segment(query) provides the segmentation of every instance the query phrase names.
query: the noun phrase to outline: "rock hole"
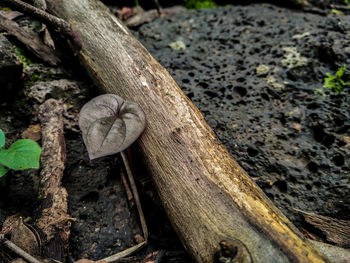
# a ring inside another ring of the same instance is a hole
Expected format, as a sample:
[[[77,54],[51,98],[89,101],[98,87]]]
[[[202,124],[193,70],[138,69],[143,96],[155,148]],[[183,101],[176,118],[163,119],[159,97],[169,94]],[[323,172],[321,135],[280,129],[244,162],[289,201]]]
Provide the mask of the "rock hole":
[[[274,199],[274,195],[271,193],[266,193],[267,197],[271,200],[273,201]]]
[[[247,152],[250,157],[254,157],[258,155],[258,150],[254,148],[250,147],[247,149]]]
[[[234,88],[234,92],[238,93],[241,97],[245,97],[243,96],[247,95],[247,89],[243,87],[239,86],[237,86]]]
[[[318,182],[314,182],[313,185],[318,188],[321,187],[321,183],[317,181]]]
[[[270,100],[269,96],[265,93],[262,93],[261,96],[264,100],[269,101],[270,101]]]
[[[337,145],[340,147],[342,147],[346,145],[346,142],[342,141],[338,141]]]
[[[218,93],[213,92],[209,90],[205,90],[207,91],[204,91],[204,93],[212,98],[219,96],[216,94]]]
[[[196,75],[192,72],[190,72],[189,71],[188,76],[193,77]]]
[[[89,203],[93,203],[97,202],[97,201],[99,197],[99,196],[98,192],[94,191],[92,192],[91,192],[87,194],[80,199],[81,202]]]
[[[308,170],[313,173],[317,172],[318,168],[318,165],[314,162],[312,161],[308,163],[307,166]]]
[[[332,159],[333,163],[337,166],[340,167],[344,165],[345,161],[343,156],[339,154],[337,155],[335,155]]]
[[[187,96],[190,100],[191,99],[194,97],[194,93],[192,92],[191,92],[187,94]]]
[[[244,82],[245,80],[245,78],[241,77],[236,80],[236,81],[240,83]]]
[[[80,214],[79,217],[79,219],[84,220],[88,219],[87,218],[87,215],[85,214]]]
[[[208,89],[208,84],[204,82],[199,82],[197,85],[198,87],[206,89],[207,87]]]
[[[288,186],[286,182],[281,180],[277,180],[274,184],[278,189],[280,192],[285,193],[287,192],[288,188]]]
[[[324,129],[322,125],[318,125],[313,127],[313,136],[316,141],[322,144],[327,147],[329,147],[334,143],[335,139],[334,135],[328,134],[324,131]]]

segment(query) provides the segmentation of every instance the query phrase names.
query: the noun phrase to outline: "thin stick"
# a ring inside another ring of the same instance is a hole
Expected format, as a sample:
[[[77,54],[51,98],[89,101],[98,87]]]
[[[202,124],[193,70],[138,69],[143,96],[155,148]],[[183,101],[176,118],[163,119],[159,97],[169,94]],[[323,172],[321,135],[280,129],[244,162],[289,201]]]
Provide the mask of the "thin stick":
[[[21,42],[36,56],[51,65],[56,65],[61,61],[58,57],[54,55],[52,50],[48,47],[40,40],[39,36],[30,29],[22,28],[15,22],[8,19],[0,15],[0,28],[3,28],[8,34],[13,36],[17,38]]]
[[[10,7],[16,9],[28,15],[41,21],[47,25],[49,25],[59,32],[62,36],[67,38],[72,41],[76,49],[80,50],[82,46],[82,43],[78,35],[72,30],[71,25],[64,20],[59,18],[31,5],[19,0],[2,0]]]
[[[142,209],[139,196],[137,190],[137,189],[133,176],[132,172],[127,156],[123,150],[121,153],[121,154],[127,173],[131,187],[134,197],[139,215],[142,228],[145,240],[146,240],[147,243],[148,237],[148,232],[146,223],[144,215]]]
[[[161,15],[161,8],[159,3],[158,0],[153,0],[156,6],[156,8],[159,18]]]
[[[143,241],[143,242],[127,249],[123,251],[113,255],[105,258],[100,261],[112,262],[116,261],[124,257],[126,257],[130,255],[141,248],[148,243],[146,242],[148,241]]]
[[[331,4],[330,7],[334,9],[345,10],[346,11],[350,11],[350,6],[346,6],[342,5]]]
[[[30,263],[42,263],[42,262],[38,260],[19,247],[12,242],[6,239],[3,239],[3,244],[8,248],[17,254]]]
[[[124,186],[129,204],[130,207],[133,207],[135,203],[134,204],[133,198],[134,200],[133,195],[129,186],[126,178],[124,174],[124,172],[122,172],[121,175],[122,182]]]
[[[148,232],[146,223],[144,215],[142,209],[139,196],[137,190],[137,189],[129,163],[128,159],[124,151],[122,151],[121,154],[127,173],[131,188],[135,201],[139,215],[140,220],[142,229],[144,236],[145,241],[141,243],[122,251],[106,258],[102,259],[102,261],[111,262],[113,262],[130,255],[138,250],[147,244],[148,238]]]

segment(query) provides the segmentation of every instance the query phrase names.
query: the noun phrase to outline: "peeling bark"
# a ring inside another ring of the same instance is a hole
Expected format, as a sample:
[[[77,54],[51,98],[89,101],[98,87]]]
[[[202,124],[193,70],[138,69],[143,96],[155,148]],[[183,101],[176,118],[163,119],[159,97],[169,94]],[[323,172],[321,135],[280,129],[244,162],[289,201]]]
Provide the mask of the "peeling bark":
[[[54,99],[50,99],[40,106],[39,113],[39,118],[41,122],[42,139],[41,170],[40,186],[42,199],[42,216],[35,222],[36,227],[42,231],[44,235],[43,246],[43,251],[45,256],[59,261],[64,263],[64,249],[68,246],[68,242],[70,231],[71,219],[68,214],[67,193],[66,189],[61,185],[66,157],[66,147],[63,132],[63,105]]]

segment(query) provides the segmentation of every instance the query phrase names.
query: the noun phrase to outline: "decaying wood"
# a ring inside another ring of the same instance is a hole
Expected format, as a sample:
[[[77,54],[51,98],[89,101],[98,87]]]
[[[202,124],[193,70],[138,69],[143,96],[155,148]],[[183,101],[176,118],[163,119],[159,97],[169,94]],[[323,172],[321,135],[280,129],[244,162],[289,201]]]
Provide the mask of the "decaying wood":
[[[154,181],[168,216],[187,250],[197,262],[213,262],[214,255],[220,250],[219,241],[224,240],[237,240],[243,244],[254,262],[329,262],[290,222],[271,202],[230,155],[217,139],[199,111],[184,94],[169,74],[132,35],[128,29],[98,0],[47,0],[48,10],[70,23],[81,39],[83,44],[78,57],[98,86],[108,93],[113,93],[140,104],[147,116],[147,128],[139,140],[138,145],[148,169]]]
[[[42,8],[38,8],[22,1],[20,0],[3,0],[4,3],[10,7],[18,10],[39,20],[39,21],[43,21],[46,24],[53,26],[56,30],[64,35],[69,36],[71,32],[71,28],[69,24],[65,21],[47,13]],[[45,8],[46,10],[46,5]]]
[[[4,29],[9,35],[13,36],[25,45],[29,51],[31,51],[35,56],[51,65],[57,65],[60,61],[58,57],[53,54],[53,51],[42,42],[37,34],[31,30],[25,28],[21,28],[17,23],[8,19],[4,17],[0,13],[0,28]]]
[[[49,258],[64,262],[64,250],[67,246],[70,232],[70,218],[68,214],[67,193],[66,189],[61,185],[66,157],[66,149],[63,131],[63,105],[55,99],[50,99],[40,106],[39,117],[41,123],[42,139],[41,169],[40,178],[40,185],[42,200],[42,215],[36,222],[36,227],[42,231],[44,235],[43,245],[44,255]]]
[[[311,225],[315,228],[319,230],[325,237],[328,242],[335,244],[338,246],[346,248],[350,248],[350,221],[336,219],[324,216],[319,215],[312,213],[299,210],[295,210],[301,214],[306,222]]]
[[[44,23],[42,23],[42,27],[41,30],[43,42],[49,47],[53,50],[55,50],[55,45],[50,33],[48,29]],[[40,9],[44,11],[46,11],[47,6],[45,0],[33,0],[33,6]]]

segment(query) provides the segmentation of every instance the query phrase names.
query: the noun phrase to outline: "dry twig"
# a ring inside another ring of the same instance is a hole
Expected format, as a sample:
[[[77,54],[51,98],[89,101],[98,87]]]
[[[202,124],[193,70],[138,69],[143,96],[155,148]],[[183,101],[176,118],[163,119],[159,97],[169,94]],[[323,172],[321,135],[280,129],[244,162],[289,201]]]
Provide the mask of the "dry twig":
[[[30,263],[42,263],[42,262],[38,260],[29,254],[12,242],[4,238],[0,238],[0,242],[1,240],[5,246]]]
[[[66,38],[72,42],[75,49],[80,50],[82,46],[82,43],[78,35],[72,30],[71,25],[64,20],[59,18],[31,5],[19,0],[3,0],[3,2],[7,4],[10,8],[16,9],[42,22],[56,30],[62,37]]]

